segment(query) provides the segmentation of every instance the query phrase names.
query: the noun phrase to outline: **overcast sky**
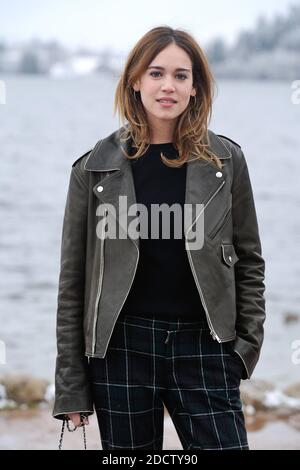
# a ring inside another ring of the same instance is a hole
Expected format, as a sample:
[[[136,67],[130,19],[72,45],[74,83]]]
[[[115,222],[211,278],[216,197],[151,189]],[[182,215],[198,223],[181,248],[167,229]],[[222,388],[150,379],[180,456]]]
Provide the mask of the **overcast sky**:
[[[252,28],[255,24],[257,17],[262,14],[271,19],[276,13],[286,15],[291,4],[299,4],[300,0],[164,0],[20,0],[0,0],[0,39],[5,39],[9,41],[22,40],[27,40],[33,37],[44,39],[55,39],[70,47],[86,46],[97,49],[105,47],[110,47],[125,54],[144,33],[153,27],[163,24],[176,28],[182,28],[188,30],[203,45],[213,37],[221,36],[230,44],[241,29]]]

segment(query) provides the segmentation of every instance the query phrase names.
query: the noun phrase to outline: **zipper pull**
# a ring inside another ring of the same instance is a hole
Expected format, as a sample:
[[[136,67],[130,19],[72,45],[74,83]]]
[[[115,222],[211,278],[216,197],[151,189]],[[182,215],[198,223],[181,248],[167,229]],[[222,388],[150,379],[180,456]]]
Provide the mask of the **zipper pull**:
[[[216,333],[212,331],[210,331],[210,333],[213,339],[219,341],[217,342],[221,343],[221,340],[220,339]]]

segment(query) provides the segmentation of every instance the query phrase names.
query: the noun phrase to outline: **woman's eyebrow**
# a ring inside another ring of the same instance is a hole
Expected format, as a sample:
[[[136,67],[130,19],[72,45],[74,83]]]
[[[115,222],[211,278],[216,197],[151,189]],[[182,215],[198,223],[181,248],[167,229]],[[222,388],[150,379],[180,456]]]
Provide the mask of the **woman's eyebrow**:
[[[157,68],[155,69],[165,70],[165,68],[161,66],[150,66],[146,69]],[[174,70],[177,71],[183,71],[190,72],[190,69],[182,68],[178,68]]]

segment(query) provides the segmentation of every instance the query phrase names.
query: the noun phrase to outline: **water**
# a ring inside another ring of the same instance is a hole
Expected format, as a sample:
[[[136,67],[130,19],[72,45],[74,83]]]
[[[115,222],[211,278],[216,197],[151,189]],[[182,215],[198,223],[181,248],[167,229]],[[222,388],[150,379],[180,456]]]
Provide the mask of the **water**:
[[[1,221],[0,244],[0,339],[6,343],[7,365],[0,365],[0,374],[10,371],[23,371],[53,380],[56,350],[55,341],[55,325],[62,219],[71,164],[78,157],[94,146],[95,142],[118,128],[120,124],[112,112],[116,79],[103,76],[55,80],[38,77],[0,77],[6,81],[7,105],[0,105],[0,211]],[[291,104],[291,84],[286,82],[221,81],[218,85],[219,90],[210,127],[215,132],[228,136],[241,145],[247,160],[254,193],[264,257],[266,261],[266,285],[267,315],[265,340],[260,361],[252,377],[264,378],[280,385],[299,380],[300,366],[292,363],[292,342],[300,337],[300,234],[299,206],[300,202],[299,178],[300,172],[300,105]],[[299,314],[299,322],[285,324],[282,317],[287,310]]]

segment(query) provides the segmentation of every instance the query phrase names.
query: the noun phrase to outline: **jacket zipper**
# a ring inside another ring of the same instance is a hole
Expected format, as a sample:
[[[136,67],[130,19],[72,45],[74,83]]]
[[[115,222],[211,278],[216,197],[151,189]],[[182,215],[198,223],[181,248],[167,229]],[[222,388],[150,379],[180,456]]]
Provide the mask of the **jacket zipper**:
[[[98,287],[95,305],[94,317],[93,326],[92,349],[92,353],[94,354],[95,352],[96,340],[96,329],[98,314],[98,306],[101,293],[102,289],[103,278],[104,266],[104,240],[105,240],[103,236],[104,234],[106,217],[107,213],[107,210],[105,209],[104,223],[103,224],[100,243],[100,269]]]
[[[201,287],[197,278],[195,270],[188,245],[186,240],[186,246],[188,257],[197,288],[200,295],[201,301],[206,314],[207,319],[210,329],[210,334],[212,335],[213,339],[218,341],[219,343],[223,342],[221,340],[215,331],[211,321],[207,307],[205,301]],[[222,183],[213,194],[204,206],[203,210],[202,210],[189,229],[190,230],[193,225],[206,208],[215,196],[221,189],[225,183],[225,181],[222,182]]]
[[[208,235],[210,239],[216,238],[215,237],[219,231],[223,226],[225,226],[227,220],[229,216],[231,211],[231,207],[230,207],[223,218],[222,219],[220,223],[218,224],[217,225],[212,232]]]
[[[111,330],[111,331],[103,357],[105,357],[106,353],[110,340],[111,337],[114,330],[114,328],[120,312],[127,298],[131,288],[133,281],[134,280],[138,264],[139,258],[139,250],[137,245],[135,241],[133,240],[132,240],[137,250],[138,254],[138,255],[135,267],[134,274],[131,281],[130,286],[127,292],[124,300],[116,316],[116,318],[114,322],[113,327]]]

